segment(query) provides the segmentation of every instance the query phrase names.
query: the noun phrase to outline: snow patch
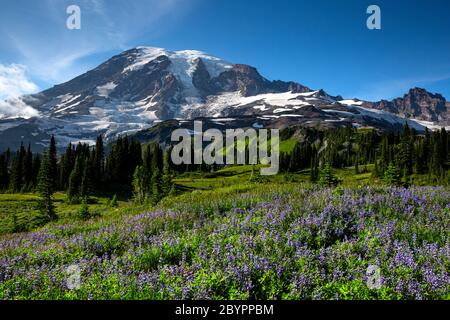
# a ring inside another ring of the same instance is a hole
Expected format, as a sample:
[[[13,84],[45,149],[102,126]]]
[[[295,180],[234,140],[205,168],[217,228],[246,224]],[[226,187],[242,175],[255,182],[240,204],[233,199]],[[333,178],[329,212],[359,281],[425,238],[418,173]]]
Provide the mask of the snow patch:
[[[99,96],[107,98],[114,90],[117,86],[118,85],[113,82],[109,82],[104,85],[100,86],[97,87],[96,91]]]
[[[338,103],[348,106],[360,106],[364,103],[362,101],[358,101],[351,99],[346,99],[348,100],[344,100],[338,101]]]

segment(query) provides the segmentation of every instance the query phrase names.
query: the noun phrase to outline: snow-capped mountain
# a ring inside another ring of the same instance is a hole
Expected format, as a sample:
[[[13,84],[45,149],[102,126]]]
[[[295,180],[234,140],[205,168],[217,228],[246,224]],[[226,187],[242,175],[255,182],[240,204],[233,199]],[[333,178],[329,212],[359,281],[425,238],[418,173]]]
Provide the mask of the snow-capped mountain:
[[[248,65],[234,64],[199,51],[189,50],[174,52],[159,48],[139,47],[124,52],[110,59],[96,68],[78,77],[37,94],[22,97],[20,102],[38,111],[39,115],[28,119],[18,118],[0,118],[0,149],[7,147],[17,147],[22,142],[31,143],[34,148],[41,148],[46,145],[51,134],[55,135],[61,148],[70,142],[93,142],[98,134],[103,134],[107,140],[149,128],[162,121],[170,119],[186,120],[202,117],[216,123],[252,126],[282,127],[294,124],[325,127],[352,126],[362,127],[369,126],[385,129],[395,129],[406,122],[418,130],[424,130],[425,126],[436,127],[436,120],[448,126],[446,115],[449,107],[441,96],[416,95],[403,104],[397,100],[390,104],[386,102],[373,103],[330,96],[324,90],[312,90],[296,82],[270,81],[260,75],[256,69]],[[410,105],[414,113],[405,112],[406,108],[400,110],[399,105]],[[421,112],[417,110],[417,105],[434,112]],[[405,120],[409,115],[417,119]],[[416,96],[425,98],[417,102]]]

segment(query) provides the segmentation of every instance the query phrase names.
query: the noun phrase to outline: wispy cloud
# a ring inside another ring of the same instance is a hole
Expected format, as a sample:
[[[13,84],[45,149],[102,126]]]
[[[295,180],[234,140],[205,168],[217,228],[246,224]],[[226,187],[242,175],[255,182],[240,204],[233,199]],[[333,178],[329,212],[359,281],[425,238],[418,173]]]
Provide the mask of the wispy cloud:
[[[16,64],[8,65],[0,64],[0,118],[18,117],[29,118],[38,115],[38,111],[24,103],[20,98],[23,94],[36,93],[39,90],[38,86],[28,79],[25,66]]]
[[[22,65],[16,64],[6,65],[0,64],[0,100],[17,97],[24,94],[33,93],[39,90],[38,86],[28,79],[26,72],[26,67]]]
[[[64,0],[60,1],[47,0],[36,2],[30,2],[26,4],[33,13],[29,18],[15,19],[11,17],[4,19],[0,13],[0,49],[5,48],[17,54],[14,61],[26,65],[33,77],[48,84],[56,84],[67,80],[93,67],[92,62],[88,57],[99,53],[125,49],[133,45],[133,40],[144,34],[149,40],[167,28],[195,1],[177,0],[135,0],[131,1],[113,0]],[[66,11],[67,5],[78,4],[81,9],[81,30],[67,30],[66,25],[67,16]],[[15,14],[20,18],[19,8],[16,13],[9,14]]]
[[[135,0],[131,1],[113,0],[46,0],[33,2],[22,0],[11,0],[2,4],[0,15],[0,61],[4,61],[0,66],[0,118],[17,117],[29,118],[38,115],[37,111],[23,102],[19,96],[36,92],[40,89],[31,79],[40,84],[43,88],[66,81],[86,71],[100,62],[91,56],[117,50],[123,50],[133,45],[133,40],[144,34],[150,41],[166,29],[197,0]],[[73,3],[81,7],[81,30],[67,30],[66,25],[67,14],[66,8]],[[24,16],[25,11],[33,14]]]

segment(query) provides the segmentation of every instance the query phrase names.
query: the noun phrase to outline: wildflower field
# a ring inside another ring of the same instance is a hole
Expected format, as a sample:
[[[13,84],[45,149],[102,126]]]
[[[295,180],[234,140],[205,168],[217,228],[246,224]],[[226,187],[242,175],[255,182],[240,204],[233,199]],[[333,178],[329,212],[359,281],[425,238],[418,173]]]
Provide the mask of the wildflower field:
[[[166,198],[156,207],[141,214],[128,213],[96,217],[88,221],[71,220],[52,224],[28,233],[7,234],[0,237],[0,299],[363,299],[450,299],[450,189],[446,187],[412,187],[407,189],[390,187],[351,187],[323,188],[307,184],[283,182],[279,183],[247,184],[192,192]],[[70,289],[67,284],[67,268],[75,264],[81,271],[80,288]],[[379,268],[379,285],[375,288],[369,285],[373,265]]]

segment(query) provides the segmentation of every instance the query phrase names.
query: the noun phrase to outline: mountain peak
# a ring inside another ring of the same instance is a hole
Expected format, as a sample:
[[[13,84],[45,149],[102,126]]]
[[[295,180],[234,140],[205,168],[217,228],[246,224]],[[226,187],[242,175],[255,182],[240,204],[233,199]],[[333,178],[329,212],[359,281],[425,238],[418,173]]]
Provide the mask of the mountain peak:
[[[202,59],[211,77],[216,77],[221,73],[232,68],[232,64],[224,60],[208,54],[204,52],[196,50],[189,50],[171,51],[163,48],[153,47],[149,47],[140,46],[126,52],[132,52],[132,61],[130,64],[124,71],[132,71],[137,70],[152,61],[161,56],[165,56],[169,58],[177,72],[187,73],[190,77],[195,70],[197,59]]]
[[[417,87],[413,87],[415,88],[411,88],[407,94],[404,97],[411,96],[419,98],[429,98],[443,100],[445,103],[445,98],[440,94],[435,94],[430,92],[423,88]]]
[[[98,134],[103,134],[106,141],[151,127],[159,121],[174,119],[190,120],[200,117],[216,120],[220,118],[235,119],[239,125],[251,126],[259,120],[274,127],[295,125],[335,127],[353,125],[371,125],[381,128],[393,128],[400,123],[405,123],[403,118],[415,118],[419,120],[448,122],[446,101],[439,95],[434,95],[421,88],[414,88],[402,98],[373,104],[355,100],[344,100],[339,96],[331,96],[323,89],[314,91],[296,82],[279,80],[271,81],[262,76],[254,66],[233,63],[197,50],[187,50],[173,51],[162,48],[141,46],[122,52],[89,71],[69,81],[35,95],[23,97],[24,103],[39,111],[39,116],[28,120],[14,119],[4,123],[0,122],[0,140],[9,141],[14,138],[18,146],[22,140],[34,142],[38,146],[43,146],[49,135],[54,134],[63,146],[69,142],[94,141]],[[397,116],[367,110],[359,107],[373,108],[391,112]]]
[[[440,94],[434,94],[427,91],[425,88],[413,87],[401,98],[397,98],[391,101],[383,100],[373,103],[366,103],[367,106],[377,109],[382,110],[396,114],[406,118],[415,118],[419,120],[427,121],[440,122],[447,126],[448,122],[448,113],[446,99]]]

